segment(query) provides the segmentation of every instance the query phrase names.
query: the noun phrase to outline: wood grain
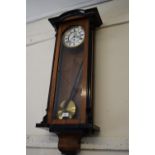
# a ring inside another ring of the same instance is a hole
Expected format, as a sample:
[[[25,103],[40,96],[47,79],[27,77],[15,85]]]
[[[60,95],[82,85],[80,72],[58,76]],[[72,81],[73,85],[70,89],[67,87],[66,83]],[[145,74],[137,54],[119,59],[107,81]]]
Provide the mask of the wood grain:
[[[56,41],[54,54],[53,67],[51,82],[51,89],[49,95],[50,95],[48,113],[48,123],[49,125],[56,124],[82,124],[86,123],[86,106],[87,88],[87,74],[88,56],[88,47],[89,29],[89,24],[88,19],[84,18],[80,18],[82,19],[78,19],[70,21],[66,21],[60,25],[56,37]],[[63,34],[64,31],[74,25],[80,25],[84,28],[85,32],[85,36],[83,54],[83,66],[82,70],[83,74],[82,75],[82,102],[80,108],[80,119],[60,120],[52,118],[53,111],[54,105],[55,96],[56,92],[56,87],[58,66],[60,51],[61,41]]]

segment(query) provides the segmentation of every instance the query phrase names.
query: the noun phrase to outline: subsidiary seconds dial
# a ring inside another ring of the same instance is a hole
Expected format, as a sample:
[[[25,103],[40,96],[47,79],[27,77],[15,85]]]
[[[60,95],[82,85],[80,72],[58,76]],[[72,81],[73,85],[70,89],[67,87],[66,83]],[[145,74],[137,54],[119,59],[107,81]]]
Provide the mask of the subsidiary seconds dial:
[[[85,33],[83,28],[81,27],[83,26],[73,26],[65,32],[63,38],[63,42],[66,47],[71,48],[77,47],[83,43],[85,37]]]

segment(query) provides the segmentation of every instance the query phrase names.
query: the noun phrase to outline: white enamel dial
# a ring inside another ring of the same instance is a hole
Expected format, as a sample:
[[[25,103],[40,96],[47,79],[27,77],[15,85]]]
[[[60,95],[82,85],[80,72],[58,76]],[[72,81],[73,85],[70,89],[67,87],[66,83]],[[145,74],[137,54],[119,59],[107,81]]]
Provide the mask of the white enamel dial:
[[[85,33],[83,28],[81,27],[83,26],[74,26],[72,27],[65,32],[63,38],[63,42],[66,47],[73,48],[78,46],[82,44],[84,40],[85,36]]]

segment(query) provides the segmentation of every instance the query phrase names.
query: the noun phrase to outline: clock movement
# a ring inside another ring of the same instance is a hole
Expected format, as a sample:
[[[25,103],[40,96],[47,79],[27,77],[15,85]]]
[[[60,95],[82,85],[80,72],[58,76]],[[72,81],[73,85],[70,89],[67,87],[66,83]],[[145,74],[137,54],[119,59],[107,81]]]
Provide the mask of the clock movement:
[[[57,134],[59,139],[58,147],[61,152],[65,154],[74,154],[80,150],[80,142],[82,137],[95,132],[95,131],[99,131],[99,127],[95,126],[93,120],[93,109],[94,105],[93,100],[93,93],[94,61],[94,36],[96,27],[99,27],[102,23],[101,19],[98,12],[97,8],[90,8],[92,9],[82,10],[81,9],[69,11],[57,17],[49,19],[49,21],[55,29],[56,33],[56,38],[54,54],[51,76],[47,107],[46,112],[47,112],[43,119],[41,123],[36,124],[37,127],[44,127],[49,128],[49,131]]]

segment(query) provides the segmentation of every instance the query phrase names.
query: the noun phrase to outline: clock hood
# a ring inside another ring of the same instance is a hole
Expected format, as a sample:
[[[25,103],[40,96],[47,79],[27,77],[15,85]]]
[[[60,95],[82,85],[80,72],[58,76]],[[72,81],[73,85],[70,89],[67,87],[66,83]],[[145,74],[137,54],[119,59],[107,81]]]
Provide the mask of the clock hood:
[[[60,16],[48,19],[51,24],[52,24],[56,31],[57,31],[58,28],[60,24],[64,21],[68,21],[73,19],[73,17],[74,15],[76,19],[84,17],[88,18],[91,23],[92,26],[97,27],[101,25],[102,25],[102,21],[101,19],[98,11],[97,8],[92,8],[90,9],[85,10],[81,9],[78,9],[69,11],[62,14]]]

